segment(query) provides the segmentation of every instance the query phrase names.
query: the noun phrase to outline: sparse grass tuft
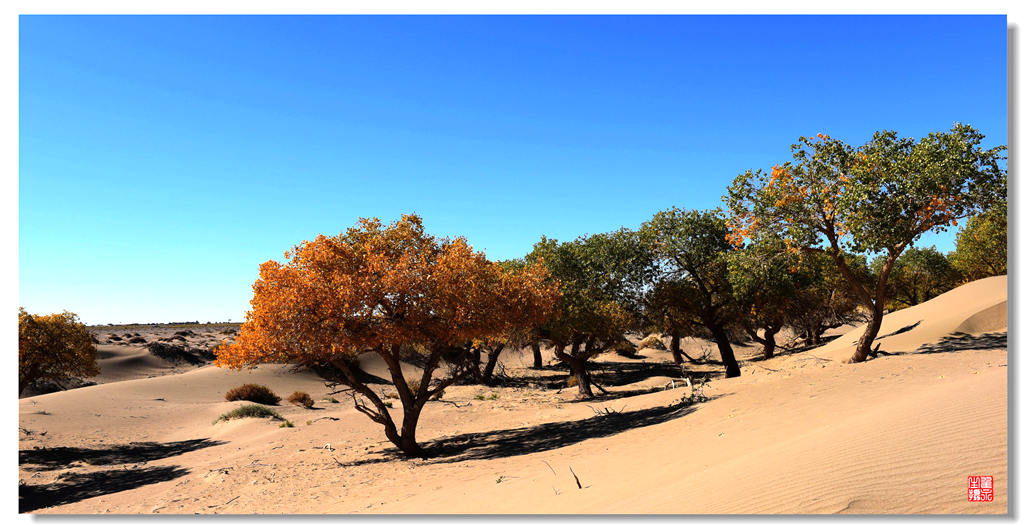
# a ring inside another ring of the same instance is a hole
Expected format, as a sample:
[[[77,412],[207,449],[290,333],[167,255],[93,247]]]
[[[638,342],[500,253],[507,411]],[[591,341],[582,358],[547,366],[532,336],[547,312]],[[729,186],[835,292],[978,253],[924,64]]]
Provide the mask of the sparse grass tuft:
[[[294,424],[287,420],[286,420],[280,424],[278,428],[290,428],[294,427]]]
[[[288,421],[283,418],[275,411],[260,405],[251,404],[238,407],[220,416],[214,423],[241,418],[269,418],[282,421]]]
[[[249,384],[245,384],[228,391],[225,395],[225,399],[229,401],[236,401],[243,400],[268,405],[277,405],[281,398],[275,394],[265,385]]]

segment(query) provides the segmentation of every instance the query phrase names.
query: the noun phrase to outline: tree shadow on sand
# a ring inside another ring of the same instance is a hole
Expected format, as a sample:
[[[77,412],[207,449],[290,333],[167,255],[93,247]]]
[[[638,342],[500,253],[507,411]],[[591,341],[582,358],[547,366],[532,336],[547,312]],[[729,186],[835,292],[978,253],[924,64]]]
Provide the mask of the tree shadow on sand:
[[[922,345],[912,353],[926,354],[952,352],[971,350],[984,350],[1007,349],[1007,332],[994,332],[975,336],[970,334],[956,333],[950,336],[944,337],[937,343]]]
[[[875,341],[878,340],[908,332],[908,331],[912,330],[922,323],[921,319],[916,322],[911,324],[884,335],[876,337]]]
[[[113,470],[85,473],[74,473],[66,474],[59,478],[59,482],[45,485],[19,485],[19,512],[23,513],[47,507],[71,503],[93,497],[129,490],[141,486],[171,480],[186,475],[188,470],[175,466],[160,466],[127,470]]]
[[[677,404],[669,406],[662,406],[627,412],[611,412],[580,420],[546,423],[535,426],[464,434],[433,440],[422,444],[430,463],[447,463],[518,456],[552,450],[572,445],[589,439],[607,437],[632,429],[654,425],[682,417],[694,411],[695,407]],[[405,459],[396,448],[388,448],[377,457],[339,464],[346,467]]]
[[[24,468],[31,471],[53,470],[67,467],[69,463],[77,461],[92,465],[113,465],[151,461],[178,455],[208,447],[224,444],[226,442],[209,440],[205,438],[165,443],[149,442],[135,442],[124,445],[117,445],[106,448],[55,447],[24,450],[19,450],[19,463],[23,465],[29,464],[37,466]]]

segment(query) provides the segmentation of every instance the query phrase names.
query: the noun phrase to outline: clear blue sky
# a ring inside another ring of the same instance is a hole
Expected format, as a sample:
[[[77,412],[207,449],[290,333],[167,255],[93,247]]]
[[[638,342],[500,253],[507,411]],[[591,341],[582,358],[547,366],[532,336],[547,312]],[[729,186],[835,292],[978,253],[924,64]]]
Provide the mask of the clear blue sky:
[[[319,233],[336,234],[364,215],[392,220],[407,212],[419,212],[434,235],[462,235],[494,259],[522,256],[542,234],[565,240],[622,226],[635,227],[662,208],[715,208],[733,176],[787,160],[796,137],[821,132],[859,144],[880,128],[917,137],[962,121],[981,129],[991,146],[1007,143],[1006,19],[1002,16],[872,17],[868,16],[322,17],[31,17],[20,19],[20,303],[31,312],[75,311],[88,323],[242,319],[260,263]],[[951,233],[925,239],[946,252],[954,247]]]

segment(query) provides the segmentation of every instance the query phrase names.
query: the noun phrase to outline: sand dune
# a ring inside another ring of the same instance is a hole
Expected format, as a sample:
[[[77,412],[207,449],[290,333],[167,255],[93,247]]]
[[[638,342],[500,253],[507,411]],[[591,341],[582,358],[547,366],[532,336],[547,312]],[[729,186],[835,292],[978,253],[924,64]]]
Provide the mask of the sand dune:
[[[665,384],[681,384],[668,352],[647,349],[636,360],[608,353],[594,364],[612,396],[591,401],[577,400],[573,389],[563,389],[566,372],[557,369],[531,370],[529,352],[502,355],[505,374],[519,379],[503,387],[454,386],[424,410],[418,437],[444,454],[432,459],[395,460],[379,426],[355,411],[347,395],[335,394],[338,404],[321,401],[329,390],[315,375],[278,364],[235,373],[210,366],[168,369],[133,350],[109,350],[98,385],[20,399],[21,453],[22,508],[41,513],[720,513],[1006,513],[1007,423],[1006,278],[1002,277],[973,282],[923,304],[887,315],[878,341],[889,354],[860,364],[845,364],[861,331],[857,327],[819,348],[757,361],[757,346],[737,348],[744,374],[739,379],[714,378],[705,390],[712,400],[688,407],[673,407],[689,388],[664,389]],[[212,424],[219,415],[242,403],[224,401],[224,391],[245,382],[265,383],[283,397],[295,390],[308,391],[317,401],[314,411],[286,404],[275,408],[296,427],[280,428],[277,421],[248,419]],[[995,476],[995,502],[971,504],[966,497],[967,475]],[[381,362],[367,356],[361,360],[367,372],[389,379]],[[687,340],[685,351],[697,353],[706,342]],[[692,372],[720,372],[716,366],[687,366]],[[136,369],[164,375],[133,378]],[[394,388],[382,383],[372,387],[385,394]]]

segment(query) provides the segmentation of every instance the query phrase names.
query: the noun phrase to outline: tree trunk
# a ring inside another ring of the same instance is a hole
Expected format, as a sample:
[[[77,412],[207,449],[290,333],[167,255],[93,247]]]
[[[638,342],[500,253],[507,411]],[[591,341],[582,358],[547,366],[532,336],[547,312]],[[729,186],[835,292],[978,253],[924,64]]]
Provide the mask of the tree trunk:
[[[810,336],[809,341],[811,345],[820,345],[820,336],[824,331],[816,327],[809,331]]]
[[[543,368],[543,362],[540,349],[540,344],[536,342],[531,343],[531,347],[533,356],[533,369],[539,369]]]
[[[579,394],[588,398],[593,398],[595,397],[591,387],[591,382],[589,374],[587,373],[585,360],[577,358],[570,358],[567,362],[577,383]]]
[[[672,332],[671,335],[671,339],[670,346],[673,358],[675,364],[679,365],[683,363],[682,356],[680,349],[680,336],[678,332]]]
[[[854,353],[848,362],[853,363],[862,362],[866,360],[871,351],[871,346],[880,329],[884,314],[884,307],[886,300],[888,278],[894,264],[900,253],[896,252],[890,254],[882,268],[871,307],[871,317],[858,343]]]
[[[858,342],[854,355],[850,358],[849,363],[855,363],[862,362],[866,360],[871,350],[871,345],[878,334],[884,315],[884,311],[882,307],[877,306],[872,309],[872,314],[864,332]]]
[[[769,359],[775,356],[774,355],[776,344],[775,335],[780,329],[776,328],[766,327],[764,332],[763,343],[763,354],[765,359]]]
[[[726,369],[726,377],[737,377],[741,375],[739,366],[736,360],[727,336],[724,329],[718,325],[710,329],[719,349],[721,357]]]
[[[504,348],[504,345],[500,345],[488,351],[488,357],[482,376],[482,383],[485,385],[490,385],[497,362],[500,355]]]
[[[419,402],[410,407],[406,407],[403,412],[403,419],[401,433],[396,443],[392,440],[397,447],[410,457],[421,457],[425,453],[416,441],[416,429],[422,406]]]

